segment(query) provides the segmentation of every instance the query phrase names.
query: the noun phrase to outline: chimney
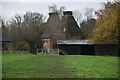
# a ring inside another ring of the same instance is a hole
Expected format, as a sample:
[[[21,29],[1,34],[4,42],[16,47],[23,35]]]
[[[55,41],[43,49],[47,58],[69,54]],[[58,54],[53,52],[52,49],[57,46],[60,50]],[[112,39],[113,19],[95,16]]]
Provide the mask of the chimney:
[[[50,16],[58,15],[58,13],[49,13],[49,17]]]
[[[71,11],[66,11],[62,13],[65,15],[67,15],[72,16],[73,12]]]

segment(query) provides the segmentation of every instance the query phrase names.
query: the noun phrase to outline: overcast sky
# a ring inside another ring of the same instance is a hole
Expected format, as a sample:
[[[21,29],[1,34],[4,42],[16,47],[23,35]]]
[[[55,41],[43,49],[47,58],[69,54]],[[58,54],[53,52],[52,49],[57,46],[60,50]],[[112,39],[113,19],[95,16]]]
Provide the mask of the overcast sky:
[[[83,14],[84,14],[85,9],[86,7],[90,8],[94,8],[94,10],[99,10],[101,7],[102,6],[101,3],[107,1],[105,0],[97,0],[99,1],[93,0],[88,0],[90,1],[86,0],[83,0],[85,1],[81,0],[82,1],[77,0],[65,0],[67,1],[63,0],[62,1],[58,0],[59,1],[51,0],[53,1],[49,0],[1,0],[0,7],[0,8],[2,11],[0,14],[1,16],[2,14],[2,18],[6,20],[10,20],[11,18],[15,16],[15,14],[19,14],[22,15],[26,13],[26,11],[38,12],[41,13],[48,18],[48,12],[49,14],[48,6],[54,4],[58,5],[58,7],[63,6],[65,6],[67,12],[69,9],[70,11],[73,10],[71,11],[77,10]]]

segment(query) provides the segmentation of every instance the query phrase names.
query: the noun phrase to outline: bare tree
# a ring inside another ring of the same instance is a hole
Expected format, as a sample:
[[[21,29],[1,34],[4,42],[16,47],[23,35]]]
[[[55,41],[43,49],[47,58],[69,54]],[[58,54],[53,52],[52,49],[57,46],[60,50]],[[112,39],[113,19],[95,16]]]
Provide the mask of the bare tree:
[[[79,26],[80,26],[80,24],[82,20],[82,14],[77,10],[76,9],[73,13],[73,15]]]
[[[76,9],[73,13],[73,15],[76,20],[77,21],[81,21],[82,19],[82,14],[77,10]]]
[[[1,29],[3,33],[8,34],[8,30],[5,23],[5,20],[0,18],[0,29]]]
[[[51,5],[49,5],[49,11],[52,13],[58,13],[58,6],[55,4]]]
[[[63,10],[64,12],[65,8],[64,6],[59,7],[55,4],[51,5],[48,6],[50,12],[53,13],[59,13],[60,17],[63,15]]]
[[[32,50],[32,47],[34,50],[34,45],[38,44],[39,46],[40,44],[39,45],[40,41],[40,35],[42,34],[43,28],[42,24],[44,23],[44,16],[42,14],[35,12],[25,12],[27,13],[22,16],[18,15],[14,15],[16,16],[11,20],[9,24],[10,30],[9,32],[10,36],[15,43],[17,42],[24,41],[25,41],[30,44]]]
[[[85,11],[85,15],[87,19],[88,20],[92,18],[93,18],[93,14],[94,10],[93,8],[86,8]]]
[[[14,20],[17,26],[20,27],[22,26],[22,16],[17,14],[16,13]]]

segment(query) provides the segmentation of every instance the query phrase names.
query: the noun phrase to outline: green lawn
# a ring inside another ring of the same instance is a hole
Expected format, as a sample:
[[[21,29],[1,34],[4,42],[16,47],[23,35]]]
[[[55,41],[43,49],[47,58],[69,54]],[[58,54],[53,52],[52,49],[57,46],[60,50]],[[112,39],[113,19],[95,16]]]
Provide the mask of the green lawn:
[[[42,55],[35,55],[24,52],[3,52],[3,71],[3,78],[118,78],[118,57],[102,56],[95,56],[77,55]]]

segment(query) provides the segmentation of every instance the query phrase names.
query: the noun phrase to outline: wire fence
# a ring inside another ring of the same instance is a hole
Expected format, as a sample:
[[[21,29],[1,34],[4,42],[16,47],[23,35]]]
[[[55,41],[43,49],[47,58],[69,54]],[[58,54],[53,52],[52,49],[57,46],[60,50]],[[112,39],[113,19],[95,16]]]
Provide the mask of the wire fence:
[[[37,53],[38,55],[42,54],[53,55],[59,55],[60,50],[58,49],[37,49]]]

